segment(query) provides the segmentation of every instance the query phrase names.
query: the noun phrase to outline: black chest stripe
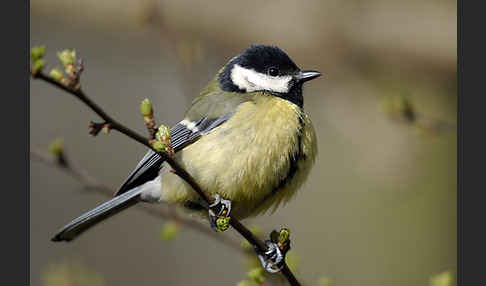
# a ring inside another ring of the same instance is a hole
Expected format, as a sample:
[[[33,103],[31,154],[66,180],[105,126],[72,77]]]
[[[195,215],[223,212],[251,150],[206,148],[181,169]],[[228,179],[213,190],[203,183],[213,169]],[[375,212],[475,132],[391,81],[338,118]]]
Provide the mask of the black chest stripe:
[[[304,153],[303,155],[302,144],[302,131],[304,127],[303,120],[299,116],[299,123],[300,127],[297,135],[298,149],[296,153],[290,154],[289,155],[290,166],[286,177],[282,180],[280,182],[277,187],[272,190],[271,195],[273,195],[280,189],[285,186],[288,182],[292,180],[298,170],[298,164],[299,160],[304,159],[305,155]]]
[[[292,180],[298,170],[298,163],[301,158],[302,160],[305,155],[304,155],[302,151],[302,132],[299,132],[298,137],[298,151],[295,153],[289,155],[290,165],[289,170],[286,177],[282,180],[280,182],[278,186],[272,190],[272,194],[274,194],[285,185],[290,181]]]

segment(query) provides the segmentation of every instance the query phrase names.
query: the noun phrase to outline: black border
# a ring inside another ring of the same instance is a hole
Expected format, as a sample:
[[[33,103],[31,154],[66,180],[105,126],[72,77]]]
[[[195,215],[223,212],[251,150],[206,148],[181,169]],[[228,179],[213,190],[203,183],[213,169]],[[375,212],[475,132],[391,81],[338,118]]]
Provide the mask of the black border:
[[[19,285],[30,285],[29,241],[30,223],[29,218],[30,214],[29,185],[30,174],[29,165],[29,122],[30,118],[29,99],[29,74],[30,8],[30,1],[10,1],[5,3],[2,13],[2,70],[2,85],[0,121],[2,125],[2,153],[1,198],[0,214],[2,225],[2,260],[3,264],[2,279],[2,284]]]
[[[463,5],[463,0],[458,0],[458,174],[458,274],[457,285],[485,285],[484,279],[485,269],[484,263],[486,255],[485,243],[486,239],[485,229],[486,207],[486,202],[483,198],[486,191],[484,182],[486,173],[485,166],[486,160],[485,120],[485,71],[486,63],[485,59],[486,45],[484,38],[484,28],[486,24],[484,10],[481,6],[482,1],[464,1],[468,5]]]
[[[463,125],[462,127],[463,119],[462,93],[463,73],[463,55],[462,57],[463,49],[463,6],[462,0],[457,0],[457,79],[457,86],[458,90],[457,105],[457,148],[457,220],[457,278],[456,276],[457,285],[463,285],[462,281],[463,279],[463,272],[462,268],[463,264],[463,248],[462,250],[463,234],[462,212],[463,202],[462,194],[463,177],[462,173],[463,169]]]

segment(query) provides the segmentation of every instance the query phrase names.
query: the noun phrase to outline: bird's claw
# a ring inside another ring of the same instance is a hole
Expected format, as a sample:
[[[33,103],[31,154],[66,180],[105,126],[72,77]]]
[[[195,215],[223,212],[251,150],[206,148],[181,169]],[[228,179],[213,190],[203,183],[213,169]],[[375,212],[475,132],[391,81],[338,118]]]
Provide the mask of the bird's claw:
[[[223,199],[217,194],[214,197],[214,202],[209,205],[209,218],[211,227],[214,231],[219,232],[223,232],[229,228],[230,217],[229,217],[231,209],[231,201]]]
[[[272,273],[277,273],[281,271],[284,266],[285,262],[285,257],[286,253],[290,250],[290,230],[286,228],[283,228],[279,231],[273,230],[270,235],[270,240],[265,241],[267,248],[263,254],[255,248],[258,257],[263,267],[267,272]]]
[[[257,254],[262,266],[267,272],[272,273],[276,273],[280,272],[283,267],[284,255],[278,245],[278,244],[273,242],[269,240],[264,241],[268,249],[262,254]]]

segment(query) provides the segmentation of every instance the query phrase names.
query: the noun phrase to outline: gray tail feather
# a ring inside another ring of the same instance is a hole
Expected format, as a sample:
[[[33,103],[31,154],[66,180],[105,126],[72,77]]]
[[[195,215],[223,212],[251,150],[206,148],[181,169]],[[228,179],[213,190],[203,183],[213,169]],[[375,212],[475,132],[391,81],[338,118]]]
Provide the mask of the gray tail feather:
[[[120,195],[100,205],[92,210],[87,212],[74,220],[62,228],[51,240],[55,242],[62,241],[71,241],[84,232],[95,225],[104,220],[139,202],[139,196],[142,191],[142,187],[137,187]]]

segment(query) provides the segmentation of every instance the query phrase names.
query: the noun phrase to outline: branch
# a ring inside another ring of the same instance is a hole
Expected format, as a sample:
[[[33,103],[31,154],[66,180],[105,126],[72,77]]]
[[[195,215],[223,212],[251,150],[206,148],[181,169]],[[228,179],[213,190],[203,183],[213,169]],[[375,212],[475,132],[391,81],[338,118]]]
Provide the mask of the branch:
[[[81,89],[79,85],[75,85],[67,84],[63,81],[57,81],[43,73],[42,69],[31,71],[31,74],[34,79],[40,79],[53,85],[63,90],[79,99],[89,107],[105,121],[104,126],[110,129],[116,130],[151,149],[159,154],[171,167],[176,175],[188,183],[206,202],[209,206],[211,203],[211,199],[202,189],[192,176],[183,168],[170,156],[165,152],[159,152],[151,146],[149,139],[126,127],[118,122],[110,116],[99,106],[89,98],[86,95]],[[230,225],[237,231],[260,253],[264,253],[267,249],[266,245],[234,217],[230,213]],[[281,272],[291,285],[301,285],[288,267],[284,260]]]
[[[108,197],[112,197],[115,191],[104,184],[99,180],[91,176],[83,169],[73,164],[71,160],[68,160],[67,156],[63,153],[62,157],[56,158],[35,149],[30,149],[30,158],[34,160],[59,169],[63,171],[81,183],[86,188],[97,192]],[[180,224],[204,234],[236,250],[243,250],[238,242],[227,237],[219,235],[198,221],[197,220],[182,216],[177,213],[166,208],[161,208],[155,205],[149,204],[138,204],[134,207],[156,218],[160,218],[173,220]]]

